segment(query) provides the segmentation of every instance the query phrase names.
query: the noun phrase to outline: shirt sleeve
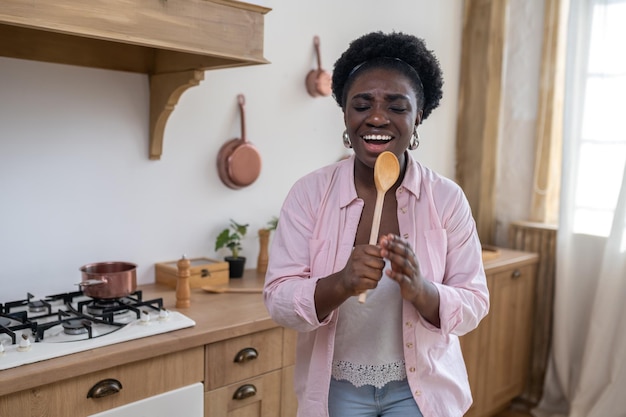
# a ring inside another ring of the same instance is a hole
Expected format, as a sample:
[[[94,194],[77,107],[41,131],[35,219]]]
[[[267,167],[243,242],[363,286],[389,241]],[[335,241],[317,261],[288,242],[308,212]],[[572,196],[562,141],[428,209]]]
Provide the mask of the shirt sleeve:
[[[447,250],[444,277],[442,283],[435,283],[439,291],[440,299],[440,331],[445,334],[463,335],[476,328],[481,320],[485,317],[489,309],[489,294],[482,259],[481,245],[468,201],[460,188],[455,184],[452,193],[447,193],[446,201],[442,204],[441,218],[447,237]]]
[[[333,315],[329,315],[323,322],[319,322],[315,307],[314,296],[317,279],[311,277],[311,266],[310,253],[315,250],[315,241],[312,237],[315,220],[316,206],[312,203],[315,199],[314,187],[308,180],[299,180],[293,187],[286,198],[280,213],[278,225],[273,238],[270,257],[264,287],[264,301],[270,315],[274,321],[283,326],[302,332],[311,331],[329,322]]]

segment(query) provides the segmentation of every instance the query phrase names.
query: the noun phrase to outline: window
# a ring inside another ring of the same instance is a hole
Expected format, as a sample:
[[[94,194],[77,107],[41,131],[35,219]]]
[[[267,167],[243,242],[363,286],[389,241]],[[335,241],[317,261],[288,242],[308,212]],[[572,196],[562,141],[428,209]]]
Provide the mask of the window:
[[[594,5],[592,18],[587,66],[584,78],[584,98],[581,115],[582,119],[575,196],[574,232],[600,236],[608,236],[623,177],[626,158],[626,54],[623,50],[626,39],[626,0],[608,0]]]

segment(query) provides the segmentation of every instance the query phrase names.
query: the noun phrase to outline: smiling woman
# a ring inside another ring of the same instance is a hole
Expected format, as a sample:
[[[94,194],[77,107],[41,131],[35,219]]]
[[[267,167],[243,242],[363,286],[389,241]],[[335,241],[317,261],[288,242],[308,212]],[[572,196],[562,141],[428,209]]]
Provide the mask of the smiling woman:
[[[472,400],[458,337],[474,329],[488,311],[489,299],[481,256],[481,247],[468,203],[458,185],[417,162],[409,151],[419,147],[418,127],[440,103],[443,80],[438,61],[420,38],[406,34],[373,32],[354,40],[334,65],[332,92],[344,115],[343,144],[355,151],[353,156],[309,173],[294,184],[283,205],[274,239],[264,287],[265,301],[271,316],[279,324],[299,331],[298,350],[294,379],[299,417],[349,417],[357,415],[447,417],[463,416]],[[385,188],[381,202],[376,172],[381,156],[390,154],[397,163],[393,176]],[[366,304],[356,298],[367,291]]]

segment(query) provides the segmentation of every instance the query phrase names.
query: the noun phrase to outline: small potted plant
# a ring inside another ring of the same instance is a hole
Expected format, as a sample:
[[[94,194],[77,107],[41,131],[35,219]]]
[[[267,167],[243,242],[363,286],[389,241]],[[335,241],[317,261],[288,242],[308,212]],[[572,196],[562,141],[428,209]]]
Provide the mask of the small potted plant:
[[[239,255],[240,251],[242,248],[241,241],[246,234],[249,224],[240,224],[231,219],[230,220],[230,227],[225,229],[217,236],[215,246],[215,252],[222,248],[228,248],[231,252],[231,256],[224,257],[224,260],[229,263],[229,274],[230,278],[242,278],[244,270],[246,258]]]
[[[277,226],[278,222],[278,217],[274,216],[267,224],[267,226],[258,230],[258,233],[260,241],[260,247],[259,254],[257,262],[257,272],[261,273],[265,273],[267,269],[269,258],[268,245],[269,247],[269,238],[271,231],[275,230]]]

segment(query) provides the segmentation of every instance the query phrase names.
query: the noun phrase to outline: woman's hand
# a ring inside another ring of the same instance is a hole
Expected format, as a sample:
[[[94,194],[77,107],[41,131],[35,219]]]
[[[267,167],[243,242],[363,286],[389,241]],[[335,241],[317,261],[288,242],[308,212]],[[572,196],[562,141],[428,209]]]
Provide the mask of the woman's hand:
[[[381,254],[381,248],[371,245],[356,245],[345,267],[340,273],[340,282],[348,296],[353,296],[361,294],[367,290],[375,288],[382,277],[382,272],[385,266],[385,262]]]
[[[409,244],[398,236],[393,234],[388,234],[380,238],[379,243],[381,250],[381,255],[389,260],[391,264],[391,269],[387,271],[387,275],[399,284],[402,297],[411,302],[424,318],[434,325],[438,327],[440,323],[439,312],[439,294],[435,285],[431,282],[425,279],[420,270],[416,256]]]
[[[370,289],[376,288],[382,276],[382,272],[385,266],[385,262],[381,254],[381,250],[378,246],[370,245],[357,245],[353,250],[345,266],[342,270],[323,279],[318,280],[314,296],[317,314],[319,321],[321,321],[346,300],[350,297],[358,295]]]

